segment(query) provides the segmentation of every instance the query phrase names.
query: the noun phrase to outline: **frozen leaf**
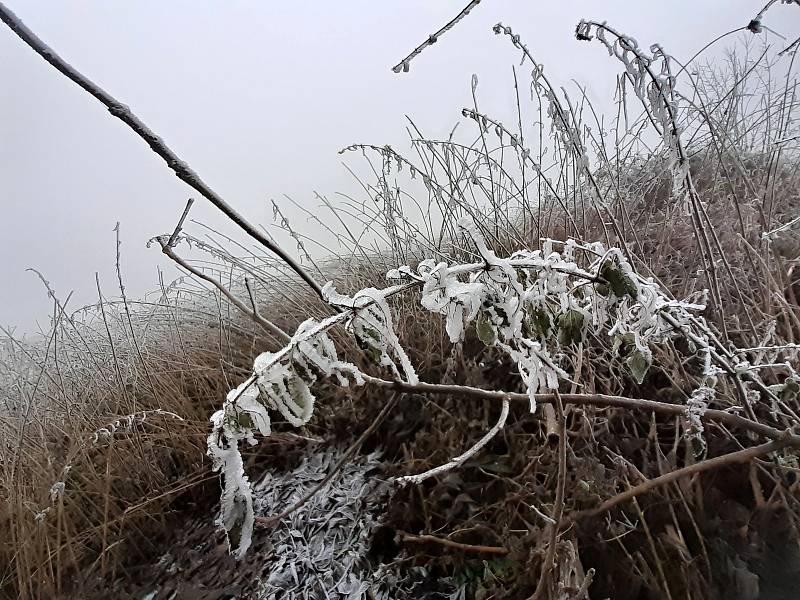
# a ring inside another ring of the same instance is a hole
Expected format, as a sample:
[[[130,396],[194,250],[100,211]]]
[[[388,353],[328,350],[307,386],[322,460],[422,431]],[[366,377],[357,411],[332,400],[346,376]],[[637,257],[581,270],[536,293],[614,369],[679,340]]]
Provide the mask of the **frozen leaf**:
[[[599,294],[606,296],[609,290],[616,296],[621,298],[627,295],[635,299],[637,296],[637,288],[635,284],[613,260],[605,260],[599,270],[599,274],[608,284],[598,284],[597,289]]]
[[[584,334],[585,317],[583,313],[575,309],[571,309],[559,316],[558,323],[558,333],[559,343],[565,346],[575,343],[579,343],[583,340]]]
[[[480,311],[476,320],[476,332],[480,340],[487,346],[493,346],[497,338],[497,336],[493,326],[486,312]]]
[[[526,334],[530,337],[547,338],[551,330],[551,319],[549,313],[545,308],[539,307],[531,307],[526,312],[526,316],[525,323],[527,330]]]
[[[652,358],[649,353],[645,353],[637,349],[630,354],[626,360],[626,363],[631,373],[638,384],[642,384],[651,364]]]

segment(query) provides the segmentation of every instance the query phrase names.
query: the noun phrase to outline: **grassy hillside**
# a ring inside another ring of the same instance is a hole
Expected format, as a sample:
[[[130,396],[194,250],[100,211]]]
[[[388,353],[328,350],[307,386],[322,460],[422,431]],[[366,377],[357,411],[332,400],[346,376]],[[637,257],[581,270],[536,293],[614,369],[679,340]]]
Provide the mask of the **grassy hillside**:
[[[591,43],[621,62],[613,115],[598,115],[580,86],[566,89],[535,62],[535,40],[523,40],[505,24],[494,27],[513,59],[524,56],[509,90],[516,109],[502,117],[482,113],[478,79],[473,80],[474,103],[449,139],[426,139],[411,125],[407,149],[357,144],[345,149],[362,157],[362,195],[325,204],[303,230],[277,214],[276,226],[293,237],[310,278],[351,295],[367,287],[387,288],[387,271],[406,265],[413,273],[426,258],[451,265],[487,262],[525,250],[546,258],[553,240],[575,240],[575,264],[593,276],[570,291],[572,303],[603,295],[619,311],[627,294],[636,314],[646,313],[641,285],[659,286],[667,299],[702,305],[691,325],[674,328],[637,351],[632,340],[587,324],[577,335],[566,334],[564,296],[550,288],[544,303],[554,327],[523,334],[547,349],[562,376],[536,390],[544,396],[533,414],[525,402],[513,402],[491,441],[455,468],[387,492],[367,563],[395,574],[398,598],[418,566],[429,580],[447,581],[449,597],[486,598],[785,598],[800,581],[797,437],[800,383],[796,376],[800,311],[797,275],[798,161],[794,54],[733,35],[716,42],[732,48],[723,62],[682,65],[659,48],[644,49],[604,24],[579,25],[576,43]],[[33,343],[5,331],[1,364],[0,529],[0,593],[19,598],[102,597],[114,581],[136,582],[191,515],[214,519],[221,487],[207,455],[210,416],[253,371],[253,360],[264,351],[277,352],[307,317],[323,320],[337,311],[267,249],[238,245],[218,234],[197,237],[178,229],[176,239],[159,241],[188,274],[139,302],[98,287],[98,305],[76,310],[53,290],[52,330]],[[352,452],[382,451],[383,479],[418,474],[460,456],[498,423],[502,403],[474,393],[474,388],[524,394],[530,390],[512,353],[504,349],[500,324],[465,317],[465,337],[454,342],[448,319],[420,303],[421,280],[387,299],[398,340],[421,383],[470,386],[436,391],[365,384],[342,387],[334,377],[315,377],[313,416],[299,428],[270,404],[272,433],[253,446],[241,443],[246,473],[285,473],[324,445],[356,444]],[[368,376],[413,383],[397,354],[337,326],[328,331],[339,356]],[[587,248],[597,241],[640,277],[638,292]],[[315,262],[305,249],[321,233],[337,242],[332,256]],[[485,297],[476,314],[500,316],[498,300]],[[458,223],[472,223],[488,246],[483,251]],[[258,516],[270,517],[287,507],[274,505]],[[762,453],[730,455],[770,443]],[[254,537],[272,535],[257,524]]]

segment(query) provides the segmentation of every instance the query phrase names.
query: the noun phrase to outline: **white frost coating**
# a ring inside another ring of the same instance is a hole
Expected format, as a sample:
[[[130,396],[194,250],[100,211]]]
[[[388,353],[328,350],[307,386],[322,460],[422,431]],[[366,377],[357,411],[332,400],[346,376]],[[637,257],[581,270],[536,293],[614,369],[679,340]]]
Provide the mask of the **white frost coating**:
[[[682,334],[705,353],[704,379],[687,404],[690,435],[702,441],[702,416],[713,397],[719,370],[709,349],[710,331],[702,319],[691,314],[704,308],[703,304],[670,300],[654,281],[637,275],[622,251],[599,243],[582,244],[544,239],[540,250],[520,250],[507,258],[497,257],[473,222],[461,218],[457,227],[472,240],[481,260],[475,263],[450,265],[427,258],[414,269],[404,265],[387,273],[387,278],[402,281],[384,289],[368,288],[349,296],[337,292],[331,281],[323,287],[323,297],[331,304],[345,310],[320,322],[310,319],[301,324],[284,349],[259,355],[254,362],[253,375],[228,394],[222,409],[213,415],[208,453],[224,480],[219,522],[226,528],[235,556],[242,557],[249,546],[254,517],[250,487],[239,451],[239,442],[257,443],[255,436],[271,434],[270,410],[275,410],[296,427],[302,426],[312,417],[315,401],[310,387],[321,377],[337,379],[340,386],[364,385],[364,377],[355,365],[340,360],[327,329],[342,324],[368,356],[379,366],[389,369],[394,379],[416,385],[418,377],[394,329],[394,318],[388,297],[419,286],[422,307],[444,317],[447,334],[454,345],[465,340],[467,325],[474,323],[476,337],[495,352],[502,352],[516,367],[530,399],[530,411],[536,411],[535,395],[545,390],[557,390],[562,380],[569,381],[565,358],[588,334],[612,337],[611,350],[641,384],[652,361],[651,345]],[[499,420],[473,447],[447,463],[420,474],[398,478],[400,484],[415,483],[453,469],[479,452],[504,426],[510,406],[505,400]],[[767,367],[743,362],[736,366],[737,373]],[[791,369],[791,391],[800,388]]]
[[[346,329],[354,335],[357,341],[369,351],[380,365],[390,368],[395,376],[413,384],[419,382],[416,372],[396,334],[393,327],[393,316],[386,297],[387,291],[374,288],[365,288],[352,297],[338,293],[331,281],[323,287],[323,296],[331,305],[353,308],[353,314],[346,324]],[[397,360],[392,358],[392,353]]]
[[[255,359],[252,376],[229,392],[223,407],[211,417],[212,431],[208,438],[208,454],[211,458],[214,470],[220,472],[223,486],[218,524],[225,528],[233,554],[238,558],[243,557],[251,542],[254,515],[250,483],[245,473],[238,444],[243,440],[252,445],[257,444],[255,433],[265,436],[271,435],[271,423],[268,409],[276,410],[294,426],[301,427],[312,417],[315,399],[309,387],[319,376],[337,377],[342,385],[347,384],[350,376],[358,385],[363,384],[362,376],[355,366],[339,360],[333,343],[325,332],[328,323],[336,322],[334,317],[320,324],[311,318],[302,323],[286,347],[277,353],[264,352]]]
[[[238,446],[238,441],[243,437],[250,437],[249,432],[229,426],[225,410],[219,410],[210,418],[214,428],[208,439],[208,454],[212,461],[213,470],[221,472],[223,487],[220,512],[216,523],[225,529],[229,544],[233,551],[234,556],[238,559],[243,557],[251,545],[254,519],[252,492],[249,480],[244,471],[243,461]]]
[[[449,462],[419,474],[415,475],[400,477],[395,480],[398,484],[403,485],[411,483],[418,484],[426,479],[448,471],[461,465],[475,455],[487,444],[491,441],[504,426],[509,412],[509,401],[504,398],[500,416],[496,423],[478,442],[462,454],[450,460]]]
[[[541,389],[557,389],[559,378],[568,378],[567,373],[555,364],[546,349],[542,348],[540,343],[522,338],[522,347],[518,350],[505,345],[500,345],[516,363],[521,377],[526,386],[526,390],[529,396],[531,413],[535,413],[536,409],[535,395]]]
[[[451,271],[444,262],[434,264],[433,260],[429,259],[421,262],[418,268],[419,276],[424,282],[421,294],[421,303],[423,307],[432,312],[446,315],[445,327],[452,344],[463,340],[465,323],[469,323],[474,320],[483,302],[484,287],[478,283],[466,283],[459,280],[456,274]]]

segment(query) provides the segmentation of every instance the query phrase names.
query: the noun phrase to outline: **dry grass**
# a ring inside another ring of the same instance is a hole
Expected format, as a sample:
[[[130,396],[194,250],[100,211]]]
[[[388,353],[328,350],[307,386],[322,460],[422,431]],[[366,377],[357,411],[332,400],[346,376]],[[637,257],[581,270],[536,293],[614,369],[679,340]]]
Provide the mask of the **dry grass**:
[[[773,53],[748,50],[716,70],[709,67],[680,76],[685,96],[679,117],[694,188],[701,201],[688,209],[683,194],[675,194],[662,139],[643,133],[653,115],[620,94],[619,113],[604,137],[585,96],[562,104],[569,127],[585,147],[590,170],[576,145],[543,122],[509,130],[481,116],[477,102],[466,114],[479,126],[451,140],[419,140],[412,123],[411,160],[386,147],[354,146],[369,158],[374,181],[365,183],[362,198],[345,198],[331,208],[342,227],[330,228],[340,252],[321,266],[343,292],[383,283],[387,269],[433,256],[457,261],[471,255],[454,231],[457,218],[470,215],[499,254],[539,246],[543,238],[599,239],[628,247],[640,270],[657,278],[678,298],[714,288],[707,317],[722,338],[743,348],[797,343],[800,330],[797,278],[798,240],[790,231],[768,244],[761,235],[792,219],[800,205],[797,154],[786,141],[796,136],[794,80]],[[69,593],[90,596],[116,577],[134,578],[184,510],[211,512],[216,487],[204,456],[208,414],[248,372],[254,355],[278,344],[222,298],[185,280],[172,285],[154,303],[107,302],[74,314],[54,298],[54,326],[44,339],[31,344],[7,336],[0,371],[3,385],[0,526],[10,533],[0,545],[0,591],[23,598],[47,598]],[[576,591],[590,566],[595,569],[592,597],[708,598],[732,592],[737,572],[755,573],[740,539],[757,546],[758,560],[769,561],[767,539],[796,544],[800,512],[794,457],[786,456],[783,465],[764,462],[667,486],[599,520],[563,532],[555,548],[560,582]],[[503,597],[529,597],[542,573],[545,524],[529,506],[545,512],[555,503],[556,456],[541,417],[515,411],[502,435],[463,469],[417,487],[402,488],[388,503],[386,529],[413,536],[437,533],[454,543],[506,547],[509,556],[479,572],[480,560],[441,547],[408,547],[407,559],[438,574],[464,579],[473,594],[484,587]],[[609,409],[570,408],[566,416],[569,441],[566,510],[586,509],[645,478],[655,477],[695,460],[682,421]],[[382,426],[379,434],[398,473],[418,471],[445,462],[471,444],[496,420],[497,407],[475,400],[410,396]],[[473,338],[452,348],[440,322],[407,296],[394,301],[400,335],[422,380],[512,390],[521,386],[511,367]],[[195,239],[194,247],[211,257],[201,265],[247,303],[243,279],[253,282],[262,315],[289,332],[307,316],[328,314],[323,304],[269,257],[241,248],[234,257],[227,240],[212,232],[215,243]],[[642,386],[633,382],[604,340],[592,338],[564,358],[586,391],[683,402],[699,382],[698,361],[688,349],[671,345],[656,349],[655,367]],[[381,391],[357,390],[348,395],[324,384],[310,434],[333,437],[357,434],[383,406]],[[265,441],[250,457],[278,468],[288,465],[285,449],[303,442],[286,434]],[[743,434],[718,428],[708,431],[709,456],[749,442]],[[547,91],[540,85],[532,102],[517,106],[528,122],[547,111]],[[794,425],[784,414],[761,402],[757,418],[778,428]],[[738,406],[735,389],[722,386],[717,409]],[[754,352],[751,360],[794,359],[794,353]],[[359,362],[358,350],[343,336],[336,339],[343,354]],[[374,551],[390,561],[403,549],[392,543]],[[768,383],[779,383],[785,375],[777,369],[763,374]],[[125,422],[111,435],[94,435],[121,418]],[[50,494],[60,480],[65,491]]]

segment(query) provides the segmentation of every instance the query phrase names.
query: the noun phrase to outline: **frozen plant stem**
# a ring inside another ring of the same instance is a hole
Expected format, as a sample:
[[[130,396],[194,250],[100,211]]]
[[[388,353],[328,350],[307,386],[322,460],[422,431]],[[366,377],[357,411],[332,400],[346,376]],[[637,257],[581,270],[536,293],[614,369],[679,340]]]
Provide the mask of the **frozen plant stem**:
[[[469,386],[450,384],[436,384],[421,382],[414,384],[398,381],[390,381],[363,374],[365,383],[409,393],[447,395],[497,401],[508,400],[518,403],[529,403],[529,395],[524,393],[486,390]],[[603,408],[618,408],[635,411],[650,412],[673,416],[686,416],[686,406],[644,399],[598,394],[570,394],[560,393],[562,403],[579,406],[593,406]],[[727,411],[709,408],[704,411],[702,418],[704,422],[715,422],[731,427],[749,431],[772,440],[782,439],[785,446],[800,449],[800,435],[785,432]],[[554,393],[538,393],[534,395],[537,404],[552,404],[556,402]]]
[[[562,400],[558,391],[554,389],[555,408],[556,412],[558,441],[558,463],[556,497],[552,518],[554,522],[549,524],[549,541],[546,555],[542,567],[539,582],[531,600],[537,600],[542,597],[546,589],[550,574],[554,566],[555,553],[564,506],[566,481],[567,455],[566,445],[567,441],[564,408]]]
[[[452,28],[470,12],[473,8],[479,4],[481,0],[471,0],[467,6],[457,15],[435,33],[431,35],[416,48],[407,56],[391,69],[396,73],[408,72],[410,67],[410,61],[420,54],[424,49],[438,41],[439,37]]]
[[[298,275],[321,297],[321,286],[288,254],[273,240],[262,233],[205,183],[189,165],[178,157],[159,137],[126,106],[69,64],[35,34],[4,4],[0,1],[0,19],[24,42],[57,70],[103,104],[113,116],[121,120],[149,145],[152,150],[164,160],[177,177],[197,191],[250,236],[282,260]]]

